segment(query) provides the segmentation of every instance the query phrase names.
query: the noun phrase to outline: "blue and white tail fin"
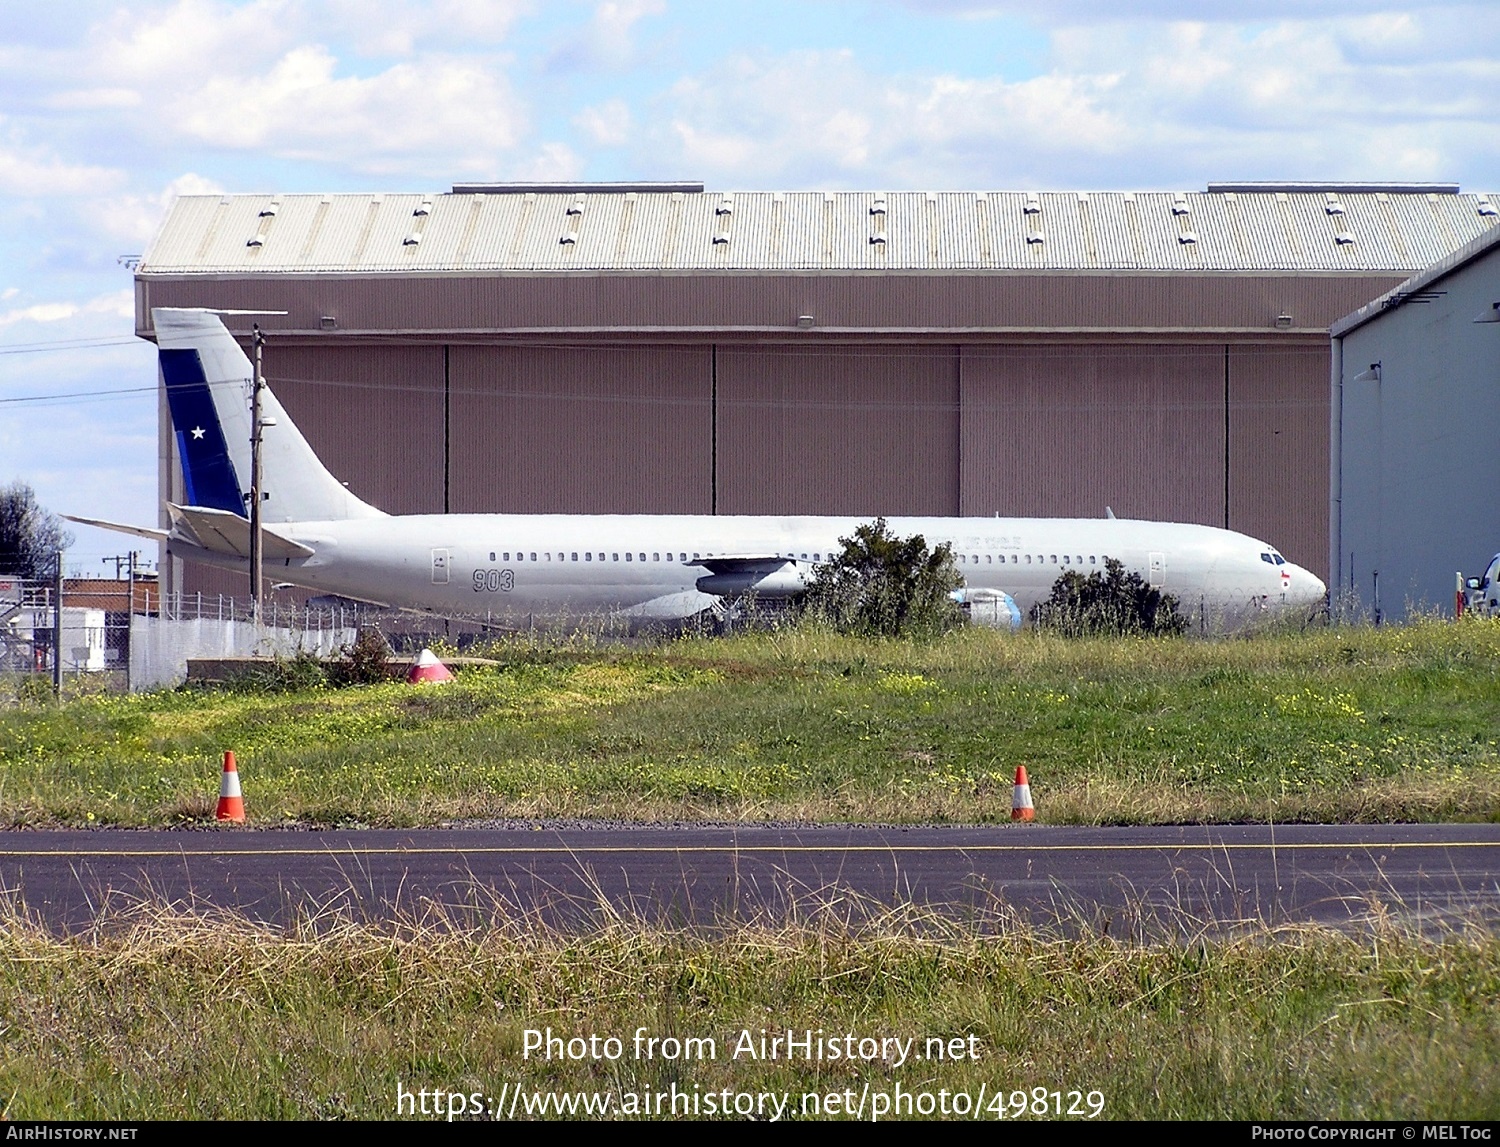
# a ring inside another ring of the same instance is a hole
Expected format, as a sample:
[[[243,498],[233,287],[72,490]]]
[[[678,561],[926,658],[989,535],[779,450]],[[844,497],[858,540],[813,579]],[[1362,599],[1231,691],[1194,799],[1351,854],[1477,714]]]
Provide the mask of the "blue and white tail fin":
[[[248,516],[251,468],[251,394],[253,371],[250,361],[216,314],[207,310],[157,308],[152,311],[161,365],[188,505]],[[262,520],[269,523],[337,520],[383,516],[382,512],[355,497],[326,469],[268,388],[262,395],[262,443],[263,481]]]

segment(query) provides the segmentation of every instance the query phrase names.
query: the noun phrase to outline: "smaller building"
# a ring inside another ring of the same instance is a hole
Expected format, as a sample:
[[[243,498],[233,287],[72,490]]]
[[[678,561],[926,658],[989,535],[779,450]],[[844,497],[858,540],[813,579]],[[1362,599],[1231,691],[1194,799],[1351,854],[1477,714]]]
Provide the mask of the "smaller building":
[[[1495,489],[1500,452],[1500,230],[1491,230],[1332,325],[1330,560],[1328,581],[1336,609],[1392,620],[1434,610],[1452,614],[1456,571],[1477,575],[1500,546],[1500,500]]]

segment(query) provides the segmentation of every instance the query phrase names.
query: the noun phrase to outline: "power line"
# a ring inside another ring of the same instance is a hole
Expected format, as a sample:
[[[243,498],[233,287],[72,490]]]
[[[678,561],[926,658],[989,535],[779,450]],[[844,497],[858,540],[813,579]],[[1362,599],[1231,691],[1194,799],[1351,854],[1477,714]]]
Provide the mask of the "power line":
[[[0,344],[0,355],[28,354],[87,349],[98,349],[116,346],[139,345],[148,345],[138,338],[121,338],[110,336],[18,344]]]
[[[92,399],[104,397],[117,397],[123,395],[154,392],[158,389],[156,385],[63,393],[47,395],[34,395],[0,398],[0,404],[13,405],[42,405],[85,398]]]

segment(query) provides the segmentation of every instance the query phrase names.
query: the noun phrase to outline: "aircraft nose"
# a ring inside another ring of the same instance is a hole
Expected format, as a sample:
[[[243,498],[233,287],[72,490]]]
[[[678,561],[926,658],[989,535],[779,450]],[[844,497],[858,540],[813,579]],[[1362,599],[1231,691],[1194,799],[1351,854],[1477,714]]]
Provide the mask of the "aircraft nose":
[[[1326,594],[1326,584],[1318,577],[1300,566],[1293,566],[1292,594],[1297,601],[1311,604],[1323,600]]]

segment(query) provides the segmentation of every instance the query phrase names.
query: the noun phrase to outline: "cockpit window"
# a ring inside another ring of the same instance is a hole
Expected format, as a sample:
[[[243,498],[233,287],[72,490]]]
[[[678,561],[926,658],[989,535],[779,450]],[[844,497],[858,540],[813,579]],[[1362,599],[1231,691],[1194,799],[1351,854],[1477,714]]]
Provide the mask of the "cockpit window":
[[[1274,564],[1274,562],[1271,554],[1267,552],[1263,552],[1259,555],[1262,561],[1268,564]]]

